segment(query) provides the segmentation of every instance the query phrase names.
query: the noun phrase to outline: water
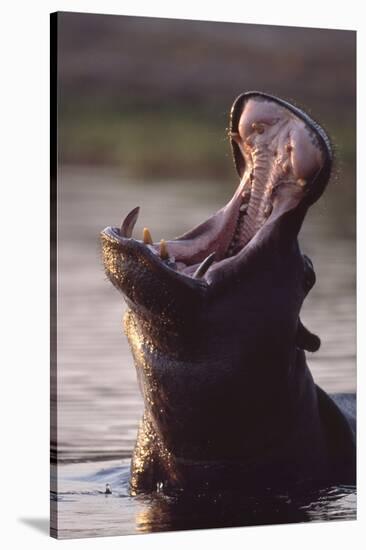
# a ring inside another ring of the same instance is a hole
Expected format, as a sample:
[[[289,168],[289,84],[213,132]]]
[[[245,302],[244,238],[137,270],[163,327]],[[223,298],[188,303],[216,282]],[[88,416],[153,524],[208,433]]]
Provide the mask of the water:
[[[129,460],[98,463],[74,463],[65,465],[60,468],[62,489],[56,494],[51,494],[52,505],[57,502],[59,513],[59,538],[72,538],[104,536],[162,531],[274,524],[316,521],[354,519],[356,507],[356,495],[353,487],[345,486],[335,486],[322,489],[308,487],[279,494],[264,493],[260,496],[240,495],[234,500],[231,495],[219,494],[214,497],[202,495],[186,498],[162,495],[158,493],[148,497],[144,496],[132,497],[128,496]],[[112,494],[108,495],[104,494],[106,482],[112,487]]]
[[[138,204],[142,207],[135,235],[141,234],[144,226],[150,227],[154,240],[174,237],[206,218],[223,205],[233,193],[236,181],[234,176],[231,186],[209,181],[190,182],[182,181],[143,184],[107,171],[61,168],[58,202],[59,237],[58,272],[58,370],[57,374],[58,470],[57,500],[59,536],[63,538],[230,525],[246,525],[332,519],[353,519],[356,512],[355,490],[346,486],[320,491],[306,490],[298,497],[269,497],[259,501],[247,498],[230,508],[226,502],[188,504],[159,495],[154,498],[130,498],[127,493],[128,466],[142,409],[142,401],[138,392],[135,373],[121,321],[125,307],[122,298],[106,279],[103,270],[98,239],[99,231],[108,225],[117,225],[125,214]],[[315,354],[308,354],[308,363],[315,379],[327,392],[356,391],[355,354],[355,285],[354,198],[352,185],[332,185],[307,217],[301,233],[302,248],[313,260],[318,281],[304,305],[302,317],[304,324],[322,338],[322,348]],[[112,483],[113,495],[101,494],[107,482]]]

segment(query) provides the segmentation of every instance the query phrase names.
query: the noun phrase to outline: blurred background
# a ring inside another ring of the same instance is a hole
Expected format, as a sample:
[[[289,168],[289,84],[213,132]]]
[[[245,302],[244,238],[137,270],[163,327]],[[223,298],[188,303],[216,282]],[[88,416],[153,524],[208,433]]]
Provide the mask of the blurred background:
[[[186,176],[191,178],[203,175],[233,179],[232,166],[224,142],[229,110],[234,99],[240,92],[257,89],[288,99],[303,107],[326,127],[341,155],[342,161],[353,167],[354,163],[355,85],[355,32],[311,29],[115,16],[60,13],[59,39],[60,113],[61,161],[65,163],[112,166],[130,175],[152,178]]]
[[[309,354],[308,361],[316,381],[328,391],[354,391],[356,387],[355,350],[355,92],[356,33],[349,31],[327,30],[67,13],[59,13],[58,18],[58,353],[57,389],[58,459],[65,462],[130,456],[142,407],[131,357],[122,331],[123,299],[104,277],[98,240],[100,231],[107,225],[116,225],[136,204],[142,207],[135,234],[139,237],[144,226],[150,227],[154,240],[174,237],[206,218],[228,201],[238,184],[226,135],[231,104],[237,95],[247,90],[261,90],[288,100],[303,108],[324,127],[332,139],[336,158],[332,180],[322,198],[309,212],[301,233],[301,247],[314,261],[317,283],[307,299],[302,315],[304,323],[322,339],[322,348],[315,354]]]

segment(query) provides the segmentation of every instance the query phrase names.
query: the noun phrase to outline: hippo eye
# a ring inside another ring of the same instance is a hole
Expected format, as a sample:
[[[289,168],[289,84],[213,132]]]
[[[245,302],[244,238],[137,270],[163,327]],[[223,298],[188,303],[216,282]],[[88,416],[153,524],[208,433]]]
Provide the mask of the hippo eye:
[[[316,277],[312,262],[308,256],[304,255],[303,254],[304,268],[304,288],[306,292],[309,292],[314,285],[316,281]]]

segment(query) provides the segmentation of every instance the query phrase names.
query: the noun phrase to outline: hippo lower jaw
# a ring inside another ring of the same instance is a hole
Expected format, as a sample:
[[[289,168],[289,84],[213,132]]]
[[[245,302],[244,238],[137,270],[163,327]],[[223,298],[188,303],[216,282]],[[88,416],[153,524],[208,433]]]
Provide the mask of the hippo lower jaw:
[[[331,167],[330,143],[323,130],[301,111],[281,100],[258,92],[252,92],[238,97],[231,112],[230,135],[235,165],[241,181],[231,201],[205,222],[175,240],[154,244],[146,228],[141,241],[131,238],[139,208],[128,214],[121,227],[109,227],[102,232],[103,259],[107,277],[124,295],[128,308],[125,318],[125,329],[130,345],[145,406],[132,463],[131,489],[133,493],[154,491],[162,482],[165,488],[197,490],[207,487],[216,489],[310,479],[351,479],[354,474],[352,439],[345,428],[346,454],[343,462],[334,457],[326,436],[333,421],[335,426],[341,425],[335,414],[324,415],[320,410],[319,394],[305,362],[304,349],[315,351],[319,346],[319,339],[307,331],[299,319],[302,302],[316,280],[311,262],[300,253],[297,236],[308,207],[320,197],[327,183]],[[325,415],[331,419],[326,427],[323,421]]]

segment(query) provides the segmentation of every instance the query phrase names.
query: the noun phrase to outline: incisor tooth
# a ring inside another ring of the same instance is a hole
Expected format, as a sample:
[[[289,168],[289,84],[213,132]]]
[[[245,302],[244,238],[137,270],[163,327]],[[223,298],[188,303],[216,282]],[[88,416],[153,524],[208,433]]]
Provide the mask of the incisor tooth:
[[[151,234],[148,228],[145,227],[143,230],[143,242],[146,244],[152,245],[153,244],[153,240],[152,239]]]
[[[242,212],[246,212],[248,208],[248,204],[243,204],[241,205],[239,210]]]
[[[303,187],[305,186],[307,182],[306,181],[305,179],[301,178],[297,179],[297,182],[296,182],[298,186]]]
[[[169,255],[166,241],[163,238],[160,242],[160,256],[162,260],[165,260],[169,258]]]

